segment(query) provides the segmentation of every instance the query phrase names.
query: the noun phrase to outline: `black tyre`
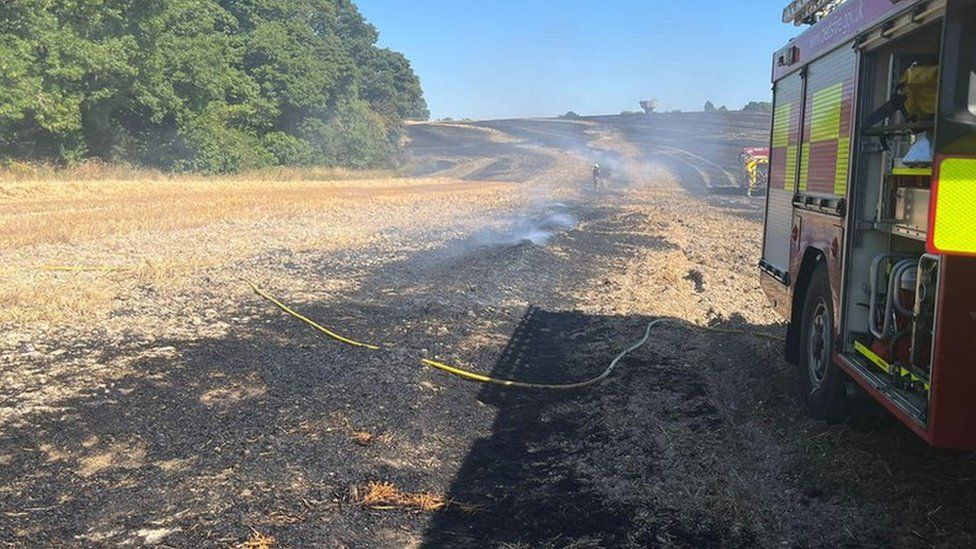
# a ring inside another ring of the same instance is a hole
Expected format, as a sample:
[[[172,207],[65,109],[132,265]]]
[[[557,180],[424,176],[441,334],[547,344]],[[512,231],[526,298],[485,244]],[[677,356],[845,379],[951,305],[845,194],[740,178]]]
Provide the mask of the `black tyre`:
[[[846,375],[833,360],[834,348],[834,309],[831,289],[826,264],[822,262],[815,269],[807,292],[803,310],[800,344],[800,362],[802,369],[802,383],[809,412],[812,417],[832,421],[842,418],[844,407]]]

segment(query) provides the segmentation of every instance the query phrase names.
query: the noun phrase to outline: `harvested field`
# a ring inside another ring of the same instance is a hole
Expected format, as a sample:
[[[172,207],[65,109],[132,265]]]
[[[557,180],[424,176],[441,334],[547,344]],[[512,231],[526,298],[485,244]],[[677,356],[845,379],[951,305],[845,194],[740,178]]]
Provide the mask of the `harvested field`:
[[[759,290],[756,271],[763,201],[726,192],[739,148],[763,143],[769,117],[733,113],[413,125],[409,128],[413,157],[406,175],[209,179],[7,180],[0,185],[0,542],[13,546],[92,546],[128,543],[176,546],[484,547],[751,546],[973,546],[976,467],[973,455],[932,450],[867,402],[844,424],[809,421],[796,394],[800,374],[780,359],[780,343],[754,333],[781,336],[785,329]],[[737,333],[706,332],[675,323],[664,325],[603,384],[577,392],[533,392],[474,384],[421,365],[425,356],[499,378],[559,384],[594,377],[655,318],[672,318]],[[379,352],[343,345],[286,315],[251,292],[245,278],[340,334],[383,346]],[[589,193],[589,166],[596,161],[610,169],[610,189]]]

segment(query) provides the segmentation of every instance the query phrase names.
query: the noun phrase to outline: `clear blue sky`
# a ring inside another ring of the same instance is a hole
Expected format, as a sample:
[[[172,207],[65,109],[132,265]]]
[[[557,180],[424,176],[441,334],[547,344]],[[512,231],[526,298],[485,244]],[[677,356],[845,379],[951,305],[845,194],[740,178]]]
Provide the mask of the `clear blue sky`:
[[[750,100],[769,100],[771,54],[798,33],[798,28],[780,23],[781,12],[789,0],[466,0],[356,0],[361,12],[380,30],[380,45],[405,53],[420,76],[433,117],[480,118],[551,116],[573,110],[583,114],[604,114],[637,109],[640,98],[658,98],[662,109],[700,110],[707,99],[737,109]]]

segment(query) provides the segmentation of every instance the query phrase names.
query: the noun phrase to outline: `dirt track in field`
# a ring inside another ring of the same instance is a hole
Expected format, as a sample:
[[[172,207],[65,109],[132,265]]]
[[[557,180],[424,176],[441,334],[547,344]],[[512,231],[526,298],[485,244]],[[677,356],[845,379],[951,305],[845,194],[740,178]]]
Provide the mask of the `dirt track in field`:
[[[740,147],[762,144],[768,124],[766,116],[732,113],[412,125],[412,177],[441,182],[432,197],[410,185],[344,194],[288,216],[261,211],[234,221],[219,219],[178,230],[159,229],[3,250],[9,260],[92,260],[124,249],[128,258],[239,238],[247,242],[198,269],[172,271],[179,284],[155,275],[132,282],[126,273],[54,273],[39,281],[67,291],[87,282],[113,281],[101,312],[73,311],[83,319],[66,325],[55,318],[4,323],[0,426],[0,541],[13,545],[112,545],[124,542],[225,546],[272,538],[283,546],[403,547],[888,546],[973,545],[976,466],[971,455],[933,451],[867,403],[842,425],[808,421],[796,394],[799,373],[779,359],[780,344],[749,332],[780,335],[785,331],[758,288],[756,270],[763,200],[728,193]],[[656,317],[745,332],[720,335],[674,324],[659,327],[607,383],[579,392],[527,392],[474,384],[422,367],[419,358],[430,357],[501,378],[553,383],[595,376]],[[375,353],[329,341],[247,292],[239,277],[247,277],[329,327],[385,348]],[[372,481],[428,496],[434,510],[359,505]],[[589,166],[597,161],[609,172],[609,190],[589,193]]]

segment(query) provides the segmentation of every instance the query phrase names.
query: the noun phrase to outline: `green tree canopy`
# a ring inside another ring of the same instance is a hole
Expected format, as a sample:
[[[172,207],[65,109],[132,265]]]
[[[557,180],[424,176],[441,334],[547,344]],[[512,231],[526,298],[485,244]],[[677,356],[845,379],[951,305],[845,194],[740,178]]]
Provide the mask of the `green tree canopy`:
[[[745,105],[742,110],[745,112],[763,112],[768,113],[772,112],[772,103],[767,101],[751,101]]]
[[[404,55],[375,46],[379,34],[350,0],[75,0],[66,3],[47,0],[8,0],[0,4],[0,156],[65,163],[91,158],[180,170],[224,172],[275,165],[315,164],[366,167],[389,165],[397,160],[403,119],[429,117],[419,80]]]

